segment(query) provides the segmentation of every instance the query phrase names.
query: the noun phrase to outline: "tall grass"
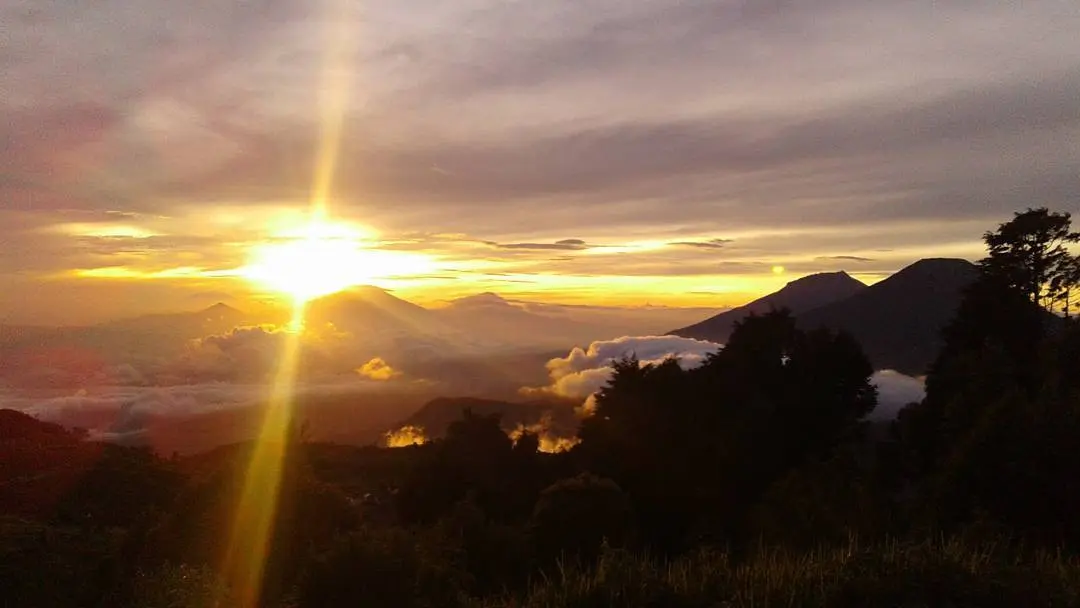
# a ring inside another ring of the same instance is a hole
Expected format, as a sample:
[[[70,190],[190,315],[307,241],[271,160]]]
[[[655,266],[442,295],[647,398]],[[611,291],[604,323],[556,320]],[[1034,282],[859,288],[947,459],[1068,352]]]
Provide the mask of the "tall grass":
[[[1025,550],[1004,543],[974,545],[956,540],[942,540],[917,543],[889,542],[863,547],[854,539],[845,546],[805,552],[765,547],[741,559],[722,552],[704,552],[669,562],[617,550],[606,550],[594,569],[561,568],[556,575],[535,585],[527,594],[476,603],[485,608],[577,608],[609,606],[689,608],[693,607],[942,606],[1080,606],[1080,560],[1057,553]]]

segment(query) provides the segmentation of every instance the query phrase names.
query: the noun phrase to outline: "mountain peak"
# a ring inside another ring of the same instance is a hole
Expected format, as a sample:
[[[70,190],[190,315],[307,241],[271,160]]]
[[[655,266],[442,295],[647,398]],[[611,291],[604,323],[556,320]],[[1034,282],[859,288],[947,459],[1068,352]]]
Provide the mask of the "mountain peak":
[[[804,276],[793,280],[786,284],[789,285],[801,283],[818,282],[841,280],[855,280],[844,270],[831,272],[821,272]]]
[[[953,317],[962,297],[963,290],[978,278],[978,266],[966,260],[951,258],[931,258],[917,261],[851,297],[800,315],[797,322],[804,328],[826,327],[845,330],[857,339],[877,369],[890,368],[906,373],[923,373],[940,348],[940,331]]]
[[[315,307],[341,305],[346,303],[367,302],[375,303],[382,302],[392,302],[403,301],[384,289],[370,285],[358,285],[343,290],[316,298],[309,302],[309,307]]]
[[[207,308],[202,312],[209,313],[220,314],[235,313],[239,313],[240,311],[233,307],[222,302],[219,302]]]
[[[675,331],[674,335],[719,342],[726,341],[737,322],[751,314],[762,314],[774,309],[788,308],[796,315],[849,297],[866,288],[864,284],[842,271],[811,274],[792,281],[780,290],[753,301],[747,304],[720,314],[695,325]]]
[[[493,292],[485,292],[455,299],[451,303],[452,306],[468,305],[480,305],[491,306],[489,305],[505,306],[510,304],[505,298]]]
[[[850,276],[846,271],[836,271],[834,272],[825,272],[817,273],[801,277],[787,283],[784,289],[791,288],[802,288],[815,287],[813,288],[844,286],[865,286],[864,284]]]
[[[923,275],[969,276],[978,271],[978,267],[968,260],[956,258],[925,258],[915,262],[897,272],[892,276]]]

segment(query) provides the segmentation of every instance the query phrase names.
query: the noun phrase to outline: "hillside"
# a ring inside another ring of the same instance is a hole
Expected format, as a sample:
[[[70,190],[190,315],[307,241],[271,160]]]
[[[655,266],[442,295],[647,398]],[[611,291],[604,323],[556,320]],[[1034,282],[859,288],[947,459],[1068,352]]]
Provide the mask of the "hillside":
[[[977,278],[977,267],[964,259],[922,259],[890,277],[847,298],[798,315],[798,324],[806,329],[824,326],[848,331],[859,341],[877,369],[892,369],[910,374],[923,374],[941,346],[940,331],[953,317],[959,305],[963,290]]]

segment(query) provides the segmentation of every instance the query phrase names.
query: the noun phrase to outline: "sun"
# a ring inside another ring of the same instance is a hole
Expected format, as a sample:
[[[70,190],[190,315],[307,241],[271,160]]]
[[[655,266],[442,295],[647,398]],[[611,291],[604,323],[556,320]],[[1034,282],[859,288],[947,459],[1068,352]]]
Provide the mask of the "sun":
[[[239,270],[240,276],[264,288],[289,297],[296,303],[302,303],[356,286],[383,279],[406,277],[431,272],[435,265],[429,255],[372,249],[371,233],[346,224],[319,219],[315,219],[298,227],[286,230],[272,237],[268,242],[254,246],[250,252],[248,264]]]

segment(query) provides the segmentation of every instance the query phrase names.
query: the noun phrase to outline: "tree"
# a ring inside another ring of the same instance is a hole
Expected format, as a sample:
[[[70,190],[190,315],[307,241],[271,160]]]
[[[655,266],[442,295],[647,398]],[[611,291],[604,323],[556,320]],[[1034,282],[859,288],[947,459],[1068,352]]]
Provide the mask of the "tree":
[[[1029,209],[985,237],[990,255],[980,262],[983,275],[967,289],[953,321],[943,330],[944,345],[927,378],[925,400],[902,411],[895,427],[899,441],[901,478],[914,482],[913,514],[918,523],[949,532],[981,525],[1004,525],[1014,533],[1037,540],[1072,543],[1080,542],[1080,527],[1072,515],[1080,506],[1076,438],[1080,432],[1080,381],[1076,381],[1080,335],[1076,324],[1054,318],[1043,306],[1062,300],[1068,312],[1069,292],[1076,287],[1078,260],[1064,246],[1080,240],[1080,235],[1070,231],[1070,215]]]
[[[984,239],[990,255],[979,263],[985,272],[997,277],[1008,285],[1023,292],[1036,304],[1043,305],[1049,296],[1051,300],[1064,289],[1070,289],[1075,283],[1069,284],[1077,259],[1065,248],[1069,244],[1080,242],[1080,232],[1071,231],[1071,217],[1069,213],[1050,212],[1047,208],[1030,209],[1016,213],[1011,221],[1001,224],[996,231],[984,233]]]
[[[1066,318],[1070,318],[1073,292],[1080,287],[1080,255],[1069,257],[1062,265],[1061,270],[1055,278],[1051,280],[1050,289],[1052,299],[1061,303],[1063,313]]]
[[[614,363],[611,381],[597,394],[595,414],[581,425],[579,453],[590,470],[611,478],[633,498],[641,540],[652,550],[678,552],[699,541],[728,543],[748,534],[745,517],[773,481],[805,463],[830,458],[838,447],[856,438],[860,420],[875,406],[877,394],[869,379],[873,369],[859,345],[847,334],[826,329],[801,331],[788,310],[750,316],[738,323],[726,346],[696,369],[684,370],[676,359],[644,365],[632,357]]]

